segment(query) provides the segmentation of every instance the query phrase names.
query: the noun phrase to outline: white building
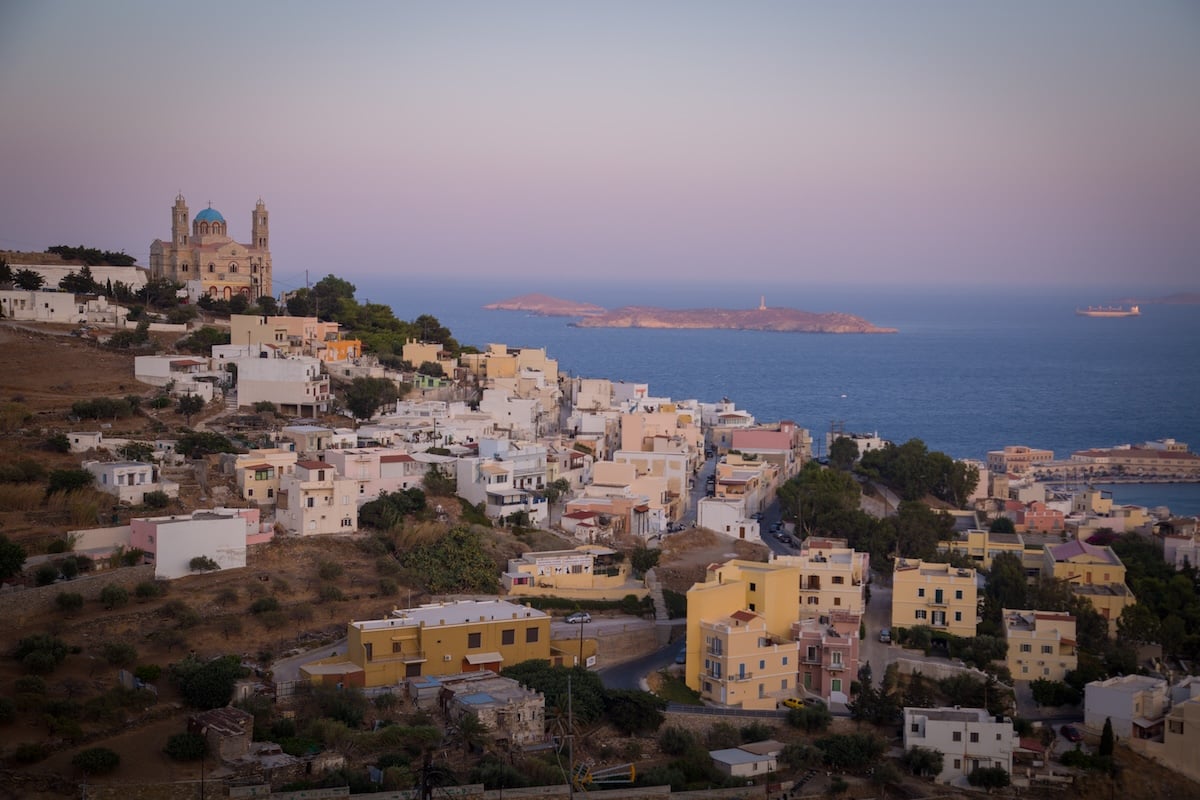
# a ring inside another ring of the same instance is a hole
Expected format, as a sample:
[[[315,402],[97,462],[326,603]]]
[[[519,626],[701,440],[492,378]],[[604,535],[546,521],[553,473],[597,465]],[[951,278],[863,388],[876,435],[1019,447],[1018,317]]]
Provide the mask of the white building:
[[[172,579],[183,577],[192,573],[190,564],[193,558],[204,557],[211,559],[222,569],[246,567],[247,540],[259,534],[259,509],[219,509],[201,510],[184,515],[132,519],[130,524],[131,532],[130,544],[145,551],[147,560],[155,564],[155,578]]]
[[[170,497],[179,497],[179,484],[161,478],[157,466],[149,463],[124,461],[114,462],[84,461],[81,466],[95,476],[94,487],[117,497],[119,501],[137,505],[143,503],[145,494],[161,490]]]
[[[22,321],[74,324],[87,321],[86,301],[79,303],[73,293],[45,290],[0,289],[0,313],[4,318]]]
[[[302,414],[314,414],[327,411],[330,399],[330,386],[328,377],[322,374],[320,359],[304,356],[288,358],[267,358],[253,357],[236,359],[238,378],[237,394],[239,407],[253,406],[257,402],[271,402],[282,409]]]
[[[314,535],[344,533],[352,533],[357,530],[358,506],[356,501],[358,490],[357,481],[340,476],[331,464],[321,461],[306,460],[297,462],[293,473],[281,475],[277,499],[276,520],[292,535]]]
[[[357,484],[356,496],[359,507],[379,498],[382,493],[402,491],[414,488],[422,488],[424,476],[429,467],[406,452],[389,448],[356,448],[326,451],[325,460],[336,468],[341,475]]]
[[[1147,738],[1160,729],[1170,705],[1169,687],[1166,680],[1143,675],[1130,675],[1088,683],[1085,687],[1085,726],[1098,732],[1103,729],[1106,719],[1111,719],[1115,736],[1126,738]]]
[[[488,439],[480,442],[479,457],[459,459],[457,463],[457,494],[473,504],[484,503],[487,516],[496,520],[521,511],[528,512],[531,525],[540,526],[548,520],[548,504],[544,496],[538,494],[545,486],[546,462],[546,448],[541,445],[519,445],[503,440]]]
[[[986,709],[949,707],[937,708],[921,708],[905,707],[904,712],[904,750],[918,746],[938,751],[944,755],[943,771],[936,778],[937,782],[952,783],[964,778],[976,769],[1000,767],[1011,774],[1013,752],[1018,745],[1018,737],[1009,717],[993,717]]]

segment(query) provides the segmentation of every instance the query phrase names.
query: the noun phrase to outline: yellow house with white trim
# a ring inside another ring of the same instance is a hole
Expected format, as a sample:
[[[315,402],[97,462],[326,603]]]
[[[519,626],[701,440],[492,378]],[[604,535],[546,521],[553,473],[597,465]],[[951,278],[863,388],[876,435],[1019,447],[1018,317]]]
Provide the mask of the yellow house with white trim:
[[[934,630],[962,637],[974,637],[978,622],[978,609],[976,575],[975,569],[956,568],[948,564],[899,559],[896,563],[893,575],[892,626],[908,628],[925,625]]]

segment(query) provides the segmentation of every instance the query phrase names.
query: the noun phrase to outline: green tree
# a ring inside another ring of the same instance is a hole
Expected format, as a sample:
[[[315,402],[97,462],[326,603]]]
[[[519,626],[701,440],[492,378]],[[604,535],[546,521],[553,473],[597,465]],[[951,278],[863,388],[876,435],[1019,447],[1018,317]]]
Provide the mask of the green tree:
[[[428,495],[438,497],[454,497],[457,493],[457,485],[455,479],[447,476],[435,466],[430,466],[426,472],[422,484],[425,491]]]
[[[8,284],[13,283],[15,277],[12,268],[4,258],[0,257],[0,284]]]
[[[904,753],[900,761],[910,773],[917,776],[934,778],[941,773],[944,767],[944,755],[939,751],[929,748],[914,746]]]
[[[559,478],[545,485],[543,493],[550,505],[555,505],[564,494],[570,491],[571,485],[567,479],[563,478]]]
[[[93,747],[80,752],[72,758],[71,763],[74,768],[88,775],[98,775],[110,773],[120,765],[120,756],[111,749],[103,747]]]
[[[39,290],[45,285],[45,280],[41,274],[34,270],[28,269],[18,269],[13,276],[13,282],[16,288],[31,291]]]
[[[831,444],[829,450],[829,463],[833,468],[843,471],[849,471],[859,457],[859,449],[857,444],[852,438],[839,436]]]
[[[116,584],[107,584],[100,592],[99,599],[106,609],[110,610],[128,605],[129,597],[128,591],[123,587]]]
[[[82,609],[84,602],[81,594],[72,592],[68,593],[64,592],[59,594],[56,598],[56,604],[59,610],[66,614],[72,614],[76,613]]]
[[[11,542],[5,534],[0,533],[0,580],[5,580],[21,573],[26,559],[26,552],[24,547],[14,542]]]
[[[651,693],[638,690],[607,690],[606,695],[606,718],[619,731],[626,736],[641,735],[656,732],[665,720],[666,701]]]
[[[192,558],[189,563],[189,570],[195,572],[202,572],[215,571],[220,569],[219,564],[211,558],[206,556],[201,555]]]
[[[639,546],[633,550],[630,556],[630,562],[633,568],[638,572],[643,574],[654,568],[658,563],[661,556],[661,550],[656,548],[648,548]]]
[[[810,704],[800,708],[793,708],[788,711],[787,720],[788,724],[807,733],[818,733],[827,730],[832,722],[832,714],[825,705]]]
[[[571,703],[576,724],[587,725],[600,719],[604,714],[606,702],[606,692],[597,673],[578,667],[552,666],[543,660],[534,659],[503,668],[501,674],[518,682],[526,687],[542,693],[545,697],[548,710],[547,717],[552,717],[551,706],[565,714],[568,704],[568,678],[570,678]]]
[[[354,379],[346,390],[346,406],[356,419],[364,420],[373,417],[380,407],[396,401],[402,396],[394,381],[384,378],[363,377]]]
[[[996,533],[1012,534],[1016,532],[1014,523],[1011,518],[1004,516],[1000,516],[991,520],[989,524],[989,532]]]
[[[85,264],[78,273],[72,271],[59,281],[59,288],[64,291],[79,294],[88,294],[99,293],[100,287],[93,277],[90,266]]]
[[[1113,754],[1115,739],[1111,717],[1107,717],[1103,728],[1098,751],[1098,754],[1103,757],[1111,757]]]
[[[850,734],[831,734],[816,740],[815,744],[824,754],[824,761],[836,769],[857,769],[865,767],[878,760],[886,750],[886,743],[872,734],[864,733],[852,733]]]
[[[177,687],[186,703],[194,708],[205,709],[217,708],[227,705],[232,695],[235,682],[242,677],[245,671],[241,665],[239,656],[228,655],[207,661],[201,661],[193,656],[189,656],[171,667],[170,678]]]
[[[986,789],[1001,788],[1009,786],[1011,781],[1009,773],[1002,767],[977,767],[968,774],[967,778],[970,785]]]
[[[435,541],[423,543],[401,554],[398,559],[401,565],[409,570],[414,578],[424,584],[424,588],[430,593],[441,594],[470,592],[477,593],[494,593],[498,587],[495,562],[485,552],[480,534],[476,531],[461,525],[453,528],[444,536]]]
[[[205,403],[203,399],[199,395],[188,395],[180,396],[177,403],[177,413],[181,414],[185,416],[187,425],[190,427],[191,417],[203,410]]]
[[[145,493],[143,497],[143,503],[147,508],[156,509],[166,508],[170,502],[170,498],[163,490],[157,490]]]
[[[193,761],[202,759],[206,755],[208,747],[206,738],[198,733],[184,732],[169,736],[163,751],[167,756],[176,761]]]
[[[48,479],[48,483],[46,491],[47,496],[59,492],[68,492],[84,488],[90,487],[94,481],[94,476],[90,471],[79,469],[51,470]]]

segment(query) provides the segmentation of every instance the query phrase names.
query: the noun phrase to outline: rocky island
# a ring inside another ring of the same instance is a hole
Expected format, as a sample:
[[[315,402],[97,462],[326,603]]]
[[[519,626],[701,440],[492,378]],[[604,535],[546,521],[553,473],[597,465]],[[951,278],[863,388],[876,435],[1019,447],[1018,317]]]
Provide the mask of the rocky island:
[[[522,311],[542,316],[555,316],[586,317],[604,314],[606,310],[600,306],[561,299],[538,293],[532,293],[482,306],[486,310]]]
[[[683,310],[631,306],[617,309],[571,323],[577,327],[593,328],[608,327],[674,329],[714,329],[847,334],[851,333],[872,334],[896,333],[898,329],[878,327],[859,317],[839,312],[817,313],[793,309],[760,307],[756,309],[740,310],[711,308]]]

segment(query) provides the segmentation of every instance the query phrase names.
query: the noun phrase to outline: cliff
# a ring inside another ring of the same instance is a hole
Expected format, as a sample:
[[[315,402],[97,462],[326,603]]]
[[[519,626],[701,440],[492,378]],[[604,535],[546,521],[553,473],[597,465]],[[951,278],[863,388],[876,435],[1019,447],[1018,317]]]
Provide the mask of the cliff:
[[[618,309],[572,323],[578,327],[611,327],[677,329],[717,329],[817,333],[897,333],[896,329],[878,327],[859,317],[843,313],[817,313],[785,308],[766,308],[746,310],[716,309],[702,309],[680,310],[632,306]]]
[[[591,304],[574,302],[537,293],[532,293],[486,305],[482,307],[487,310],[499,310],[520,311],[545,316],[560,316],[587,317],[606,313],[604,308]]]

